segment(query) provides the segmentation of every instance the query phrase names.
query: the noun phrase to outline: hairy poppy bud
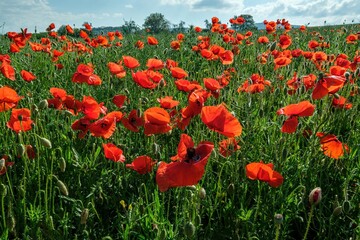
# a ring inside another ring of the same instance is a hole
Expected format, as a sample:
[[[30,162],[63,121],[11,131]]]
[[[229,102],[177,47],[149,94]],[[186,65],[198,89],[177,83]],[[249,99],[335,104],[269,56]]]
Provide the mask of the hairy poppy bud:
[[[195,229],[196,231],[194,224],[191,222],[189,222],[185,224],[184,231],[185,235],[190,238],[195,234]]]
[[[40,101],[38,105],[38,108],[42,110],[45,109],[49,108],[48,107],[48,102],[45,98],[44,100]]]
[[[68,190],[66,186],[61,180],[57,180],[57,186],[58,186],[60,190],[63,195],[68,196],[69,194]]]
[[[8,218],[7,221],[7,226],[10,231],[10,232],[14,232],[16,224],[16,221],[14,216],[13,215],[12,213]]]
[[[51,217],[50,215],[47,221],[49,226],[48,226],[51,230],[55,230],[53,219],[52,215]]]
[[[205,199],[206,197],[206,191],[202,186],[199,190],[199,195],[200,199]]]
[[[349,72],[345,72],[344,75],[347,80],[349,79],[350,75],[350,73]]]
[[[17,156],[20,157],[21,157],[25,154],[26,150],[25,146],[23,144],[19,144],[17,147]]]
[[[40,140],[41,145],[42,145],[47,148],[51,149],[52,148],[52,144],[50,140],[49,139],[38,136]]]
[[[89,214],[89,209],[86,208],[82,210],[80,224],[86,224]]]
[[[6,159],[2,158],[0,160],[0,171],[4,169],[2,168],[5,168],[5,160]]]
[[[66,162],[64,158],[62,156],[60,159],[60,168],[61,172],[65,172],[66,168]]]
[[[311,205],[317,205],[321,200],[322,196],[322,192],[320,187],[317,187],[311,191],[309,195],[309,201]]]
[[[283,215],[281,214],[275,214],[274,217],[274,222],[277,224],[282,224],[283,220]]]
[[[227,191],[230,195],[233,194],[234,194],[235,190],[235,185],[232,183],[230,183],[227,189]]]
[[[339,216],[342,212],[342,206],[338,206],[335,208],[334,209],[332,214],[335,216]]]

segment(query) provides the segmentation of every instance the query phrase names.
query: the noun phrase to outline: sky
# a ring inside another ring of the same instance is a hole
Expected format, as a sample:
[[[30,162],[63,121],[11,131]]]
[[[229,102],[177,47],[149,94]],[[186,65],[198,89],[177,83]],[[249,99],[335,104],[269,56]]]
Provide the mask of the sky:
[[[55,23],[56,29],[62,25],[71,25],[79,28],[85,22],[91,23],[93,27],[112,26],[121,26],[126,21],[132,20],[141,27],[146,17],[153,13],[161,13],[172,24],[178,24],[183,20],[186,26],[191,25],[205,27],[205,19],[210,21],[213,16],[218,17],[222,23],[228,23],[229,19],[236,15],[247,14],[252,15],[256,23],[286,18],[290,24],[297,25],[322,26],[326,21],[326,25],[335,24],[352,23],[350,22],[360,23],[360,0],[277,0],[273,1],[259,0],[100,0],[0,0],[0,34],[4,34],[9,31],[19,32],[21,28],[28,28],[28,32],[34,32],[36,27],[38,32],[44,31],[50,23]]]

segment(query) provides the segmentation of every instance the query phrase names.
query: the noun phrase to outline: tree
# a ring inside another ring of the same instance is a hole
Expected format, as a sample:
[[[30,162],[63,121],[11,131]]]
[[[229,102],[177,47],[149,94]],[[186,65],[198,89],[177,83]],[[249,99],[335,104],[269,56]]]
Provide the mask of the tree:
[[[243,14],[239,16],[234,16],[234,19],[238,19],[236,18],[241,17],[246,21],[242,24],[231,24],[232,28],[238,31],[242,31],[257,30],[257,28],[253,19],[253,16],[248,14]]]
[[[134,20],[130,20],[128,21],[124,20],[124,25],[121,26],[123,34],[124,33],[134,33],[139,31],[140,29],[138,25],[136,24]]]
[[[145,29],[149,29],[151,33],[158,33],[164,31],[168,31],[170,28],[170,22],[166,19],[165,18],[163,14],[159,13],[152,13],[146,18],[144,23],[143,26]]]

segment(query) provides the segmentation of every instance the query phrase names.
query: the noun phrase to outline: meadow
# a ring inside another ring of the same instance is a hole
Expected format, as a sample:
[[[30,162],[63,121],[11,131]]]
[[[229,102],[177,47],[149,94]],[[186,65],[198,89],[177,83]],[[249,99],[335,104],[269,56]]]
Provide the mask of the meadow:
[[[91,26],[85,26],[75,38],[69,25],[64,36],[57,35],[51,23],[45,37],[40,38],[24,29],[1,36],[0,45],[0,142],[0,239],[302,239],[360,239],[360,125],[359,108],[360,24],[312,28],[305,26],[295,29],[285,20],[265,21],[266,30],[236,32],[213,16],[211,29],[207,31],[198,27],[183,33],[167,33],[155,34],[145,31],[135,34],[110,33],[91,37]],[[242,24],[241,19],[232,19],[233,24]]]

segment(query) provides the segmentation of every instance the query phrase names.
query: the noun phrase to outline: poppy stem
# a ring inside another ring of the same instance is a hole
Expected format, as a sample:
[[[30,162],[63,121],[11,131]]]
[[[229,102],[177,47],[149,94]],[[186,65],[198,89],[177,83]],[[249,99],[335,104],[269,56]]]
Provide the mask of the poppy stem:
[[[314,204],[312,204],[311,207],[309,215],[309,218],[307,224],[306,230],[304,235],[303,240],[306,240],[310,226],[310,225],[312,218],[313,214]]]
[[[258,191],[257,202],[255,214],[254,218],[254,222],[256,222],[260,206],[261,198],[261,185],[259,180],[258,183]]]
[[[276,229],[276,233],[275,240],[278,240],[279,239],[280,231],[280,224],[277,224]]]

